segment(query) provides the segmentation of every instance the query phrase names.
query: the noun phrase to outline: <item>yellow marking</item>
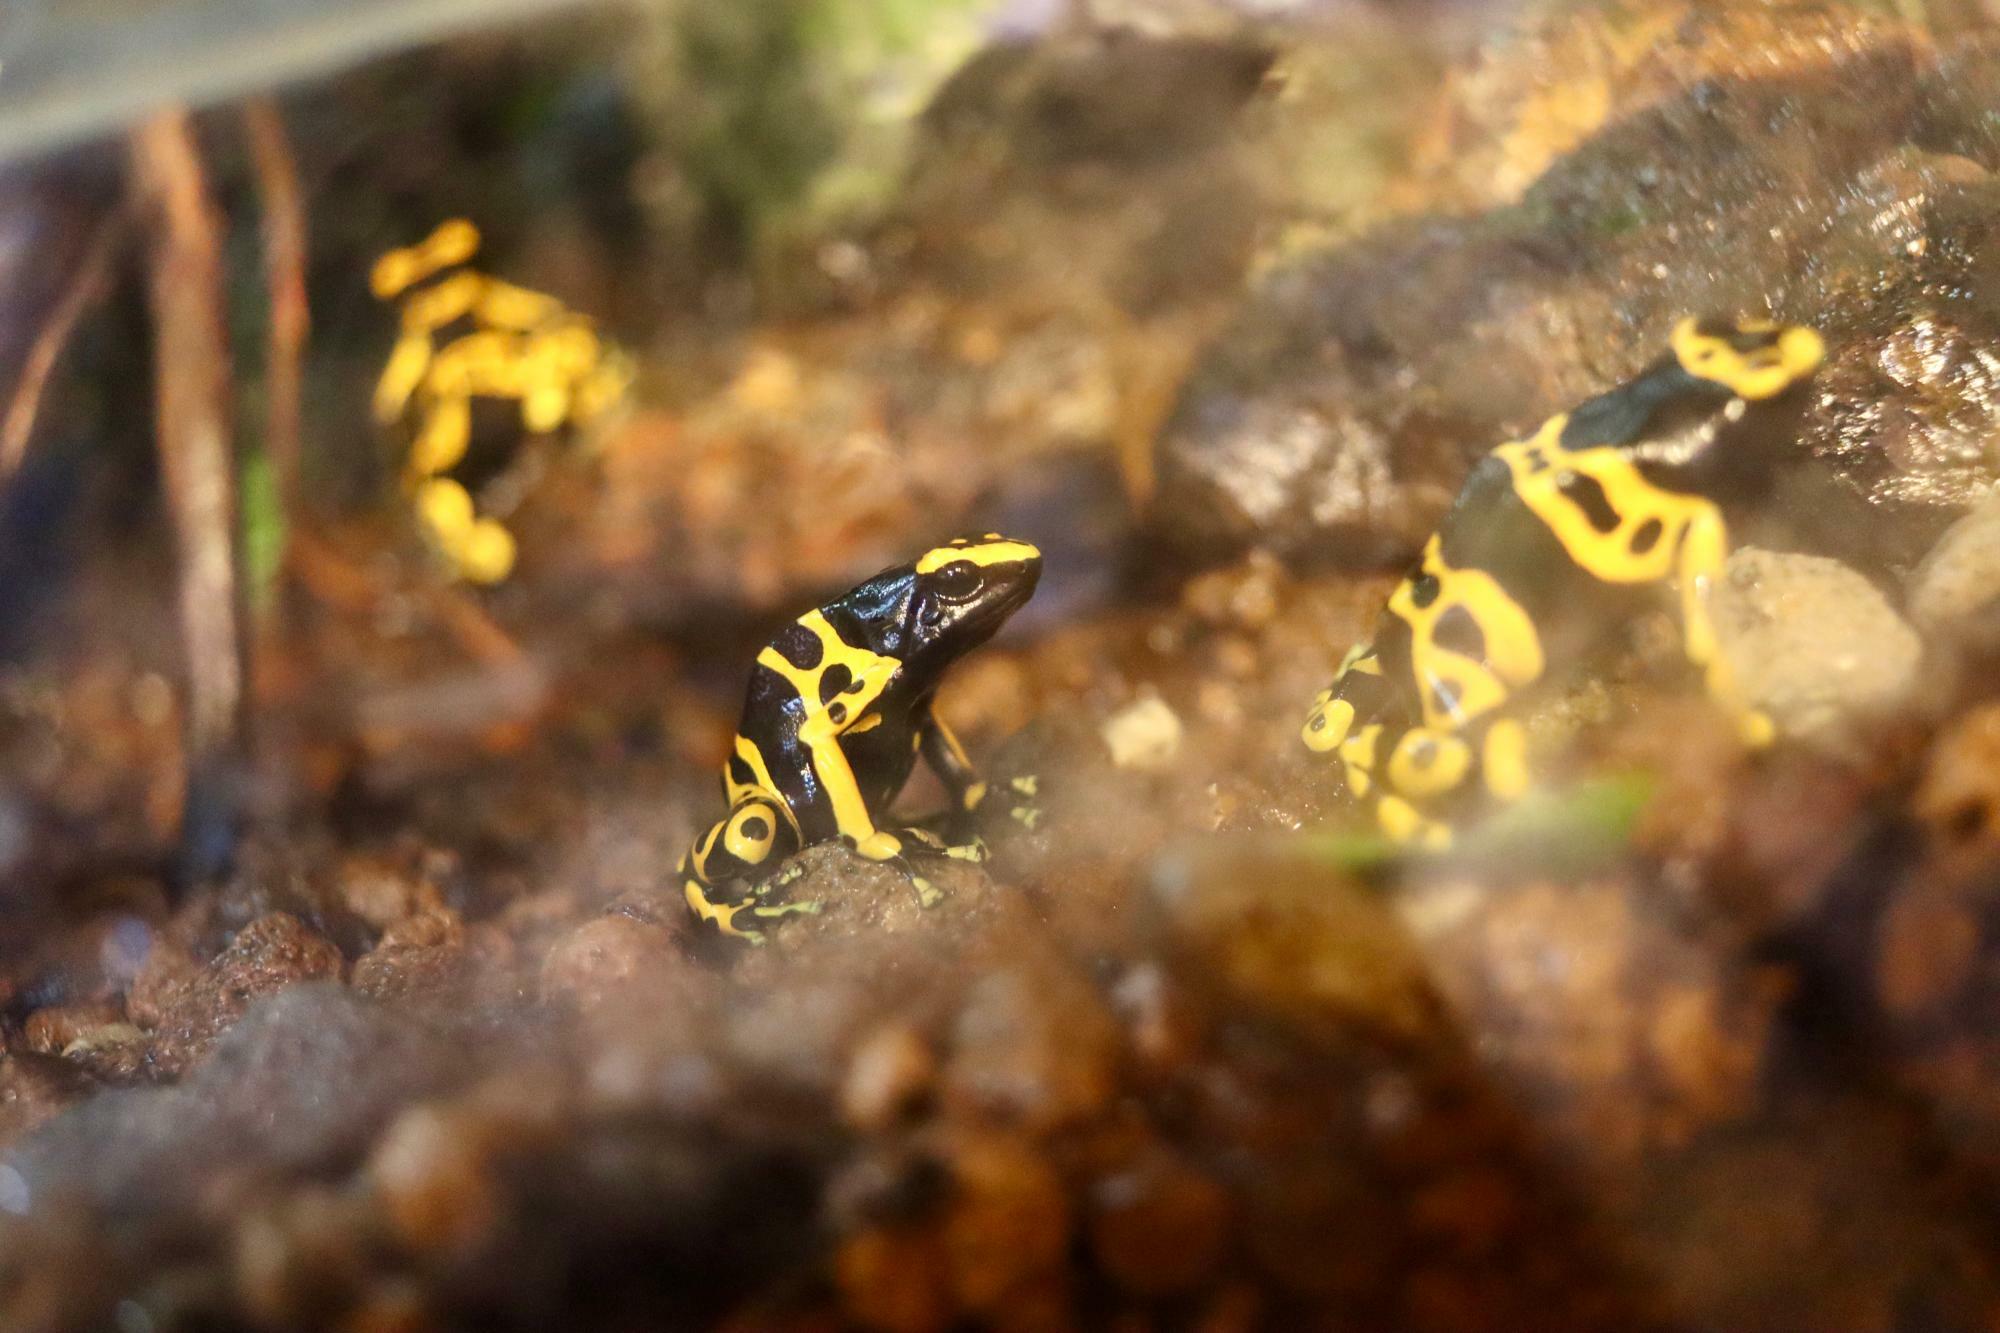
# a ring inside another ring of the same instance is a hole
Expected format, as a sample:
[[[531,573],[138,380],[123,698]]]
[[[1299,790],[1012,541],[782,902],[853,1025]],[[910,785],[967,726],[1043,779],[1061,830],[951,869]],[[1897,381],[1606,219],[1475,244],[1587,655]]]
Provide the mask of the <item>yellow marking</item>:
[[[988,792],[988,784],[983,781],[976,781],[968,785],[962,798],[962,808],[968,811],[976,809],[984,800]]]
[[[916,562],[915,571],[920,575],[930,574],[950,563],[964,561],[979,566],[1036,560],[1041,554],[1037,547],[1025,542],[1006,539],[993,540],[989,539],[980,542],[938,547],[927,552]]]
[[[885,830],[878,829],[855,841],[854,850],[863,858],[873,861],[885,861],[893,859],[902,853],[903,845],[895,835]]]
[[[868,713],[856,719],[846,727],[842,734],[849,735],[858,735],[872,730],[881,725],[882,719],[880,713]]]
[[[402,307],[402,326],[406,333],[428,334],[469,314],[475,306],[488,280],[479,274],[466,272],[453,275],[432,287],[407,297]]]
[[[377,421],[385,425],[398,421],[406,409],[411,398],[425,381],[431,367],[432,350],[429,338],[421,332],[403,335],[396,343],[377,383],[373,403],[373,411]]]
[[[1339,746],[1339,755],[1342,762],[1348,787],[1356,798],[1366,797],[1373,786],[1372,771],[1377,761],[1377,747],[1383,727],[1381,723],[1370,723]]]
[[[934,907],[943,899],[944,894],[931,880],[920,875],[911,875],[910,882],[918,894],[920,907],[927,909]]]
[[[1405,579],[1392,594],[1387,608],[1410,626],[1412,663],[1426,727],[1450,730],[1502,705],[1509,693],[1539,678],[1545,665],[1539,638],[1531,618],[1492,576],[1477,569],[1454,569],[1442,558],[1439,538],[1433,534],[1426,546],[1420,570],[1437,581],[1438,593],[1424,608],[1416,605],[1413,579]],[[1463,607],[1480,630],[1486,647],[1483,662],[1437,645],[1435,638],[1437,622],[1454,607]]]
[[[479,249],[480,237],[477,228],[465,219],[451,219],[439,225],[428,238],[414,246],[389,251],[376,262],[371,273],[371,290],[378,299],[388,300],[437,271],[468,260]]]
[[[733,808],[747,796],[760,796],[768,798],[774,808],[781,812],[797,838],[802,840],[803,834],[795,813],[783,798],[766,761],[755,743],[739,734],[734,741],[735,754],[752,770],[753,782],[747,785],[736,782],[727,765],[724,766],[724,783],[728,802]]]
[[[1379,659],[1371,652],[1356,659],[1349,668],[1360,673],[1379,677],[1383,674]]]
[[[1638,467],[1614,446],[1565,451],[1556,442],[1568,417],[1558,414],[1528,441],[1501,446],[1493,452],[1508,465],[1516,493],[1558,540],[1572,561],[1600,581],[1623,584],[1656,582],[1673,575],[1684,534],[1698,521],[1720,521],[1716,506],[1705,498],[1665,490],[1648,481]],[[1597,528],[1586,511],[1563,490],[1564,480],[1572,473],[1596,481],[1619,522],[1610,533]],[[1633,538],[1649,523],[1658,523],[1659,533],[1643,551],[1634,552]]]
[[[1464,740],[1455,735],[1419,727],[1410,729],[1396,743],[1387,766],[1387,781],[1399,792],[1407,796],[1422,798],[1450,791],[1463,781],[1471,766],[1471,750]]]
[[[776,819],[760,803],[738,811],[729,818],[724,837],[724,848],[738,860],[749,866],[761,864],[768,856],[774,844],[776,832]],[[752,819],[758,820],[763,826],[762,835],[753,835],[746,831],[745,824]]]
[[[1032,797],[1038,795],[1039,779],[1034,775],[1022,775],[1012,779],[1009,784],[1011,789],[1023,795]]]
[[[1023,824],[1026,829],[1032,831],[1042,816],[1042,810],[1032,807],[1015,807],[1010,812],[1010,817]]]
[[[948,755],[963,770],[970,770],[972,765],[968,755],[952,730],[933,712],[929,719],[930,725],[936,732]]]
[[[947,857],[975,864],[984,863],[988,857],[988,850],[983,840],[975,839],[971,843],[948,845],[942,849]]]
[[[797,668],[774,647],[763,648],[756,660],[792,685],[806,705],[806,717],[798,733],[833,810],[837,830],[851,840],[862,856],[879,860],[894,856],[899,848],[892,836],[877,832],[851,767],[836,739],[875,701],[901,671],[899,661],[846,643],[817,608],[794,622],[820,640],[820,661],[810,669]],[[852,680],[842,697],[850,711],[848,724],[836,722],[820,703],[820,677],[836,664],[846,666]]]
[[[1417,844],[1429,850],[1440,851],[1450,847],[1451,832],[1445,825],[1425,817],[1409,802],[1398,796],[1385,794],[1377,804],[1378,823],[1386,835],[1399,844]]]
[[[434,539],[447,549],[457,546],[475,522],[472,498],[461,484],[447,477],[424,482],[414,495],[415,507]]]
[[[690,909],[699,921],[713,925],[720,934],[741,939],[749,943],[762,943],[764,938],[761,932],[743,929],[735,924],[735,917],[750,908],[750,902],[729,905],[716,903],[709,898],[703,885],[698,880],[688,879],[684,881],[684,897]]]
[[[1322,697],[1315,705],[1301,733],[1304,744],[1318,753],[1336,749],[1346,738],[1355,719],[1355,710],[1351,702]]]
[[[1669,345],[1680,365],[1688,374],[1718,383],[1745,399],[1758,400],[1773,397],[1812,375],[1824,358],[1824,341],[1816,331],[1800,326],[1780,327],[1768,321],[1742,321],[1736,328],[1747,333],[1778,333],[1774,344],[1745,353],[1737,351],[1726,338],[1701,333],[1698,321],[1690,316],[1675,326]]]
[[[450,555],[460,576],[476,584],[489,585],[501,582],[512,572],[517,556],[517,546],[514,537],[502,524],[490,518],[478,519]]]
[[[563,317],[566,312],[562,303],[553,297],[495,279],[487,279],[476,303],[477,314],[481,322],[491,327],[522,332],[532,331]]]
[[[409,474],[418,477],[431,477],[449,470],[463,458],[471,437],[471,404],[466,397],[451,397],[434,401],[412,444],[406,465]]]
[[[1482,775],[1488,791],[1501,801],[1512,801],[1524,796],[1532,782],[1527,760],[1526,732],[1519,722],[1509,717],[1494,721],[1486,734],[1482,755]]]

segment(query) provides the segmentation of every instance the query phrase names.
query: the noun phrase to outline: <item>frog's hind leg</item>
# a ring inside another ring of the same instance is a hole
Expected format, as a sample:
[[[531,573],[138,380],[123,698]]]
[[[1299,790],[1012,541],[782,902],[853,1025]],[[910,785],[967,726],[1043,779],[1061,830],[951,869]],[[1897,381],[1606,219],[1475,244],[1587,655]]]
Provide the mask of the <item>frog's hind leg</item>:
[[[686,901],[697,920],[725,935],[739,937],[753,943],[763,941],[756,924],[787,915],[819,911],[817,902],[771,902],[767,895],[788,880],[766,879],[733,900],[725,898],[720,889],[758,876],[760,872],[798,847],[797,835],[776,798],[753,792],[738,799],[726,817],[710,828],[682,859],[680,870]]]
[[[1713,585],[1722,577],[1728,553],[1727,531],[1721,514],[1711,511],[1691,520],[1682,538],[1677,571],[1681,601],[1685,653],[1692,664],[1703,670],[1708,693],[1732,713],[1744,742],[1753,747],[1767,746],[1775,736],[1770,716],[1751,706],[1742,693],[1718,639],[1710,609]]]

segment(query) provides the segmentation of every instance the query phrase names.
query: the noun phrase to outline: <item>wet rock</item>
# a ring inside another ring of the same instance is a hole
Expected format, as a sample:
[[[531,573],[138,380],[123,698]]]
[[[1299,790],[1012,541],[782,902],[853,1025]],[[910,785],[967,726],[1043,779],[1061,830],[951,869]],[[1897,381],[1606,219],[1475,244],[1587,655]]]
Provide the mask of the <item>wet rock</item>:
[[[586,1012],[613,1008],[629,1002],[635,990],[670,985],[690,967],[678,950],[675,933],[664,926],[621,915],[609,915],[579,925],[558,940],[544,959],[539,980],[544,999],[565,1004]]]
[[[2000,492],[1995,493],[1947,530],[1913,574],[1908,591],[1909,612],[1916,625],[1927,634],[1989,653],[2000,648]]]
[[[289,987],[251,1008],[181,1085],[103,1093],[19,1146],[15,1163],[38,1195],[77,1197],[118,1211],[138,1226],[151,1218],[170,1224],[225,1172],[282,1173],[346,1160],[358,1150],[393,1106],[461,1079],[470,1053],[463,1045],[408,1018],[380,1010],[336,984],[310,982]]]
[[[238,932],[227,948],[198,973],[150,1000],[149,1008],[157,1012],[155,1062],[167,1073],[180,1073],[201,1059],[221,1033],[243,1016],[255,1001],[307,981],[340,978],[344,966],[341,954],[332,943],[288,914],[275,913],[258,919]]]
[[[1813,739],[1833,739],[1856,722],[1892,715],[1911,700],[1922,658],[1921,640],[1874,586],[1851,569],[1827,558],[1744,549],[1734,552],[1713,595],[1717,635],[1746,699],[1769,714],[1782,734]]]
[[[1898,25],[1827,7],[1747,61],[1684,35],[1707,27],[1733,42],[1712,6],[1659,0],[1641,6],[1592,9],[1548,26],[1581,28],[1574,40],[1639,51],[1646,88],[1597,99],[1578,136],[1545,135],[1557,156],[1519,199],[1471,218],[1408,218],[1275,271],[1197,365],[1160,440],[1157,530],[1186,552],[1210,556],[1258,544],[1301,560],[1377,561],[1408,556],[1431,528],[1477,456],[1656,357],[1677,318],[1710,311],[1774,312],[1821,327],[1831,351],[1794,451],[1771,463],[1776,476],[1822,468],[1832,481],[1772,516],[1806,548],[1879,570],[1911,559],[2000,476],[1996,382],[1983,351],[1997,332],[1985,294],[2000,278],[1991,244],[1995,158],[1941,145],[1990,146],[1990,136],[1953,86],[1997,57],[1982,47],[1942,74]],[[1532,44],[1522,54],[1551,106],[1576,92],[1532,60]],[[1580,74],[1585,90],[1618,82],[1600,69]]]

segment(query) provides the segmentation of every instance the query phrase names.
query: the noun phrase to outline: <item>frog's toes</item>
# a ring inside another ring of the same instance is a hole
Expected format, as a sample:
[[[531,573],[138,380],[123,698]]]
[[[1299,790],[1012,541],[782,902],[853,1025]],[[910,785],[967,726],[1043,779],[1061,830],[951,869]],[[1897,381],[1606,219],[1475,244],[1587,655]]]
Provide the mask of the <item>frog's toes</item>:
[[[911,887],[917,892],[920,907],[927,909],[933,908],[942,901],[945,895],[942,889],[933,881],[922,875],[912,874],[910,878]]]
[[[825,907],[822,900],[802,900],[778,904],[758,904],[751,909],[752,914],[761,918],[772,919],[793,915],[819,915]]]
[[[975,837],[966,843],[945,846],[941,849],[946,856],[974,864],[981,864],[989,859],[989,850],[983,838]]]

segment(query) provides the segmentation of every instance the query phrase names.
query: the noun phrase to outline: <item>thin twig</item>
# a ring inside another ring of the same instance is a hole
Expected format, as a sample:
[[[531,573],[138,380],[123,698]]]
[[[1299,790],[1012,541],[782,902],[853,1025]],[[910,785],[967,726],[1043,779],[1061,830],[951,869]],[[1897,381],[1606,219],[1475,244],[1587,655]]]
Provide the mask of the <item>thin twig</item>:
[[[263,210],[263,260],[271,308],[267,347],[265,445],[283,512],[287,535],[295,530],[302,516],[301,363],[310,328],[306,275],[308,238],[296,163],[276,100],[267,95],[249,98],[242,109]]]
[[[154,325],[157,439],[164,489],[179,548],[179,611],[188,678],[187,739],[188,806],[182,846],[192,874],[204,876],[218,871],[227,856],[235,803],[233,792],[245,751],[247,639],[244,635],[236,552],[236,500],[232,445],[230,370],[225,334],[220,235],[190,118],[184,108],[171,107],[154,114],[132,132],[129,145],[134,187],[150,239],[149,292]]]
[[[4,417],[0,417],[0,487],[6,486],[26,456],[46,386],[83,313],[102,295],[113,261],[124,238],[126,218],[124,210],[115,210],[101,221],[73,277],[31,345]]]

